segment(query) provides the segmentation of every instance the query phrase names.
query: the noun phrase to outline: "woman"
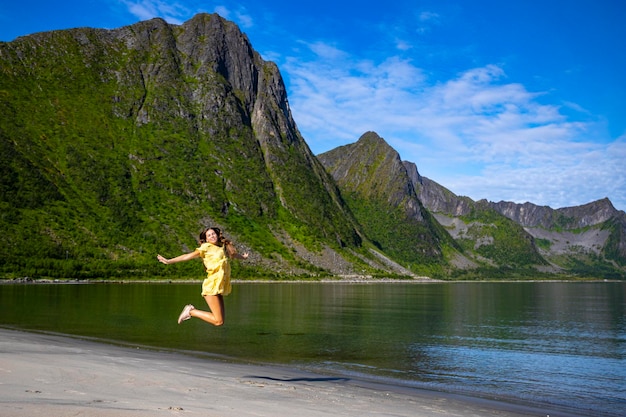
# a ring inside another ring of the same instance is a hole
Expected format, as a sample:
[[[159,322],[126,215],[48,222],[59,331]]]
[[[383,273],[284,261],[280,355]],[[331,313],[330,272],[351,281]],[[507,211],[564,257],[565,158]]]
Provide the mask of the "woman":
[[[207,276],[202,285],[202,294],[208,305],[210,311],[197,310],[192,304],[185,306],[178,319],[178,324],[194,316],[215,326],[221,326],[224,322],[224,304],[223,297],[231,293],[229,259],[248,259],[248,253],[238,254],[231,241],[225,238],[218,227],[210,227],[203,231],[199,238],[201,245],[195,251],[170,259],[157,254],[157,258],[161,263],[168,264],[186,261],[197,258],[202,258]]]

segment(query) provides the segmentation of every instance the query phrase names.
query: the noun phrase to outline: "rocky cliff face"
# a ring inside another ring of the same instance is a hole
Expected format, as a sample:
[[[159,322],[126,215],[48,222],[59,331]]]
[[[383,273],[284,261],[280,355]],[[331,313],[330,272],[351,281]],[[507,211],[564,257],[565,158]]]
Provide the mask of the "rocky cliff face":
[[[327,169],[341,188],[349,192],[357,193],[365,199],[381,200],[394,207],[399,207],[405,212],[407,216],[421,222],[424,222],[423,208],[417,198],[411,175],[401,160],[398,153],[374,132],[366,132],[354,145],[349,145],[318,155],[318,158]]]
[[[232,130],[249,128],[237,144],[244,159],[262,160],[265,166],[264,178],[267,185],[271,182],[280,204],[302,221],[312,220],[311,226],[323,230],[330,217],[333,225],[325,230],[334,230],[332,237],[346,245],[358,245],[360,238],[341,204],[335,188],[299,133],[290,111],[285,88],[279,71],[274,63],[264,61],[234,24],[214,15],[199,15],[180,26],[171,26],[157,19],[113,31],[110,36],[125,41],[126,48],[143,56],[138,65],[140,78],[129,79],[128,85],[143,84],[146,99],[137,111],[137,124],[150,120],[150,113],[162,105],[156,99],[150,100],[150,85],[170,89],[169,94],[154,95],[168,100],[179,95],[186,106],[174,105],[181,110],[170,116],[193,120],[194,128],[210,137],[221,134],[231,135]],[[316,203],[326,215],[322,216],[302,205],[312,194],[317,197]],[[155,50],[159,51],[155,65],[153,56]],[[171,103],[161,103],[171,112]],[[258,209],[262,212],[268,207],[267,202]],[[237,196],[246,199],[246,194]],[[118,78],[124,76],[118,72]]]
[[[489,203],[495,210],[525,227],[534,237],[546,239],[551,242],[551,248],[545,250],[547,255],[561,255],[566,254],[571,256],[583,252],[604,256],[620,265],[626,265],[626,213],[616,210],[608,198],[585,204],[585,205],[555,209],[545,206],[538,206],[528,202],[521,204],[510,202]]]
[[[577,229],[595,225],[602,223],[620,214],[613,206],[609,198],[596,201],[581,206],[553,209],[547,206],[538,206],[528,202],[521,204],[503,201],[496,203],[489,203],[493,208],[502,214],[526,227],[543,227],[548,229],[558,227],[566,229]]]
[[[471,211],[473,207],[473,201],[467,197],[457,196],[449,190],[437,183],[425,177],[419,176],[419,186],[415,188],[418,190],[418,197],[427,209],[434,213],[444,213],[453,216],[461,216],[468,215]],[[404,162],[409,166],[415,164]]]

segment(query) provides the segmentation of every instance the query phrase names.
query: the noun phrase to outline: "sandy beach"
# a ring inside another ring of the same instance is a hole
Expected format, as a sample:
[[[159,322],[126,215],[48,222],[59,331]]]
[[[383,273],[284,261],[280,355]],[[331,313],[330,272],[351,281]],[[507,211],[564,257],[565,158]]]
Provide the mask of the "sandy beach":
[[[521,416],[552,417],[565,415],[547,410],[529,408],[503,403],[435,392],[391,386],[347,378],[313,374],[283,367],[236,363],[202,358],[189,354],[121,346],[77,338],[45,333],[36,333],[0,328],[0,416],[99,416],[239,416],[411,416],[415,417],[448,416],[514,417]]]

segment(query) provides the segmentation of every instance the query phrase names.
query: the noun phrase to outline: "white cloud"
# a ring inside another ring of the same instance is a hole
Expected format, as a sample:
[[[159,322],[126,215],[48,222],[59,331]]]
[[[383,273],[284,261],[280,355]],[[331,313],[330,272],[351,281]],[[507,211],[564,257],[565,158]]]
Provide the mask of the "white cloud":
[[[449,176],[447,186],[451,189],[476,198],[486,198],[493,201],[506,200],[521,203],[528,201],[542,205],[549,205],[555,208],[584,204],[608,196],[616,207],[623,210],[626,205],[625,185],[626,179],[623,163],[626,157],[626,142],[623,138],[608,145],[596,144],[589,142],[579,144],[572,149],[570,141],[559,143],[549,150],[554,158],[544,158],[523,167],[493,164],[485,166],[480,175],[470,176]]]
[[[608,196],[619,209],[626,208],[626,172],[623,162],[626,158],[626,138],[612,140],[606,136],[600,122],[585,115],[585,121],[565,116],[557,104],[543,104],[550,98],[547,94],[530,92],[523,85],[508,81],[502,68],[492,65],[467,70],[448,80],[438,81],[428,80],[421,69],[407,60],[393,57],[380,62],[357,60],[333,46],[317,43],[309,46],[314,53],[309,61],[291,59],[282,67],[290,79],[290,101],[295,120],[312,150],[319,153],[356,140],[367,130],[377,131],[405,159],[416,163],[421,174],[431,178],[460,195],[467,195],[474,199],[506,200],[561,207],[582,204]]]
[[[431,28],[431,26],[440,24],[440,16],[438,13],[427,11],[423,11],[417,14],[417,19],[416,33],[421,34],[429,32]]]
[[[186,4],[189,2],[170,2],[159,0],[119,0],[128,10],[134,16],[141,20],[147,20],[157,17],[161,17],[169,23],[180,25],[198,13],[207,11],[201,8],[192,9]],[[240,27],[246,29],[251,28],[254,24],[253,18],[247,13],[245,8],[241,7],[236,10],[232,10],[223,5],[219,5],[214,7],[213,11],[226,19],[233,21]]]
[[[157,0],[121,0],[121,3],[125,5],[131,14],[142,20],[148,20],[156,17],[160,17],[172,24],[181,24],[193,14],[186,6],[178,2],[169,2]]]
[[[234,11],[222,5],[219,5],[214,8],[214,12],[218,14],[224,18],[235,22],[239,27],[246,29],[250,28],[254,26],[254,21],[251,15],[247,13],[245,8],[241,7]]]
[[[229,9],[227,7],[223,6],[220,5],[215,7],[214,11],[224,18],[227,19],[231,19],[231,13]]]
[[[426,11],[424,11],[419,13],[418,17],[419,21],[424,22],[433,21],[438,22],[440,17],[438,13]]]

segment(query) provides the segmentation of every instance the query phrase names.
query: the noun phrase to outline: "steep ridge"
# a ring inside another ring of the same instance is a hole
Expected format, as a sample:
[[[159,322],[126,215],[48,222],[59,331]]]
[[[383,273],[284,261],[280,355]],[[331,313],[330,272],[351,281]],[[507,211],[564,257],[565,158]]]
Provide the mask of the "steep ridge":
[[[445,231],[421,204],[409,172],[396,151],[374,132],[366,132],[356,143],[340,147],[319,155],[318,158],[336,181],[350,208],[370,239],[382,250],[408,266],[412,266],[417,273],[427,274],[439,273],[444,266],[444,249],[454,247],[454,243]]]

